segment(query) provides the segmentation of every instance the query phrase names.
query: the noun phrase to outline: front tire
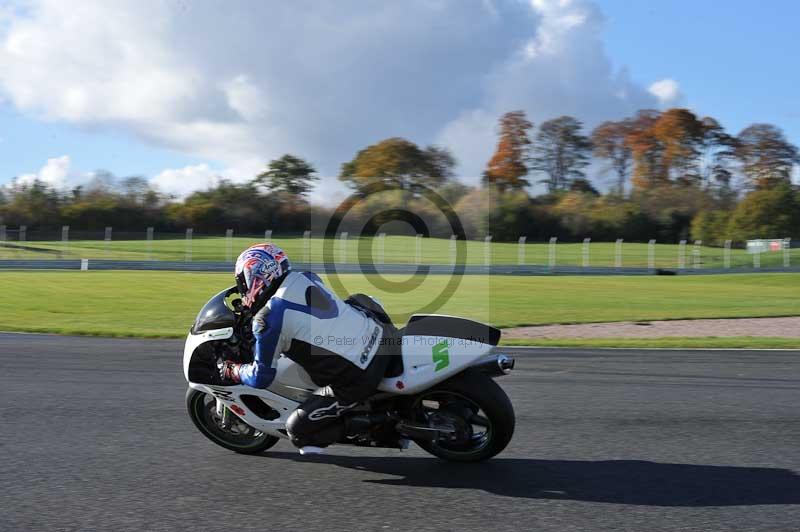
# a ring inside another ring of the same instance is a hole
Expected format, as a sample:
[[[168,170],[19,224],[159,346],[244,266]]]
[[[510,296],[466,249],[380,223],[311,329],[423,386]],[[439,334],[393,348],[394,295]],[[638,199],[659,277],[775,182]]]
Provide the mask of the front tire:
[[[225,448],[241,454],[257,454],[270,448],[278,442],[279,438],[260,432],[246,424],[232,413],[232,426],[227,429],[221,426],[216,415],[216,399],[209,394],[189,387],[185,397],[189,415],[195,425],[202,434],[215,443]]]

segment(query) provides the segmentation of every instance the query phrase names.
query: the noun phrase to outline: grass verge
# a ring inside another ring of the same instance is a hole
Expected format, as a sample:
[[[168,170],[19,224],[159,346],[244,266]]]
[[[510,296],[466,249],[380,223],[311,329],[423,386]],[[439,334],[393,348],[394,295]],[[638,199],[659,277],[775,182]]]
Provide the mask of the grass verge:
[[[504,327],[545,324],[704,318],[785,316],[800,315],[800,274],[741,274],[737,275],[669,277],[556,277],[465,276],[437,312],[462,316]],[[203,304],[211,295],[231,285],[231,274],[178,272],[64,271],[38,272],[0,272],[0,330],[11,331],[110,336],[149,337],[183,337]],[[430,276],[409,291],[397,290],[397,285],[374,287],[376,280],[359,275],[341,275],[340,279],[345,293],[363,292],[378,296],[398,323],[404,323],[409,314],[419,311],[445,289],[450,278],[446,276]],[[396,283],[410,280],[405,276],[387,276],[386,280]],[[614,340],[598,339],[596,345]]]
[[[501,341],[501,345],[510,346],[555,347],[590,348],[724,348],[759,349],[800,349],[800,338],[762,337],[744,336],[740,337],[672,337],[650,338],[612,338],[590,339],[510,339]]]

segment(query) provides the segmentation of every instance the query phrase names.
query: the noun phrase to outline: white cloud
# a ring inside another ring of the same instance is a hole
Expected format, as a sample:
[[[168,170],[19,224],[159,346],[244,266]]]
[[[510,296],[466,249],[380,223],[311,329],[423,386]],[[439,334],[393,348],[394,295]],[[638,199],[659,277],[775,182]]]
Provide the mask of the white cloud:
[[[207,188],[214,183],[219,174],[213,170],[206,164],[201,164],[197,165],[191,165],[176,169],[165,169],[150,180],[150,184],[157,188],[160,191],[178,197],[184,197],[195,190]]]
[[[488,73],[480,105],[462,112],[442,130],[438,141],[452,147],[462,163],[462,171],[475,183],[496,145],[496,125],[499,115],[510,110],[522,109],[535,124],[566,114],[579,118],[588,129],[602,121],[632,114],[636,109],[656,106],[657,100],[643,88],[630,80],[626,70],[615,71],[604,48],[602,37],[604,19],[595,4],[582,0],[531,0],[531,6],[540,19],[519,53],[513,54]]]
[[[183,194],[213,167],[225,168],[223,175],[241,180],[273,158],[289,151],[310,160],[323,175],[336,175],[340,165],[362,147],[389,136],[404,136],[420,143],[441,142],[453,149],[465,174],[478,176],[494,146],[494,124],[501,113],[522,107],[536,121],[571,113],[590,124],[657,104],[655,97],[613,68],[602,43],[603,18],[596,6],[587,0],[499,0],[468,3],[458,0],[412,0],[365,5],[359,0],[331,2],[252,2],[248,0],[175,2],[156,0],[109,2],[105,0],[27,0],[0,22],[0,95],[22,111],[44,119],[126,131],[156,145],[205,159],[214,164],[167,170],[153,179],[159,186]],[[338,183],[329,177],[318,187],[328,199]]]
[[[653,83],[649,86],[648,91],[657,98],[662,107],[668,107],[676,104],[682,100],[683,96],[678,82],[669,78],[664,78]]]
[[[38,180],[57,189],[61,189],[68,185],[68,181],[72,181],[75,176],[71,175],[71,160],[67,154],[62,156],[48,159],[46,163],[38,172],[25,174],[18,176],[17,183],[27,185],[29,185]]]

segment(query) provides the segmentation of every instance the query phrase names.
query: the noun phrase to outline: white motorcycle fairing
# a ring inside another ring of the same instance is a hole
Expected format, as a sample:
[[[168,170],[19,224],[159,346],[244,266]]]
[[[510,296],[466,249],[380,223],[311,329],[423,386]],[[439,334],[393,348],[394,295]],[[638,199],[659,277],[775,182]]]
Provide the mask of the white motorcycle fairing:
[[[466,319],[439,315],[413,315],[409,321],[402,339],[402,351],[403,370],[400,375],[382,379],[377,391],[398,395],[414,394],[427,389],[477,363],[489,353],[499,340],[500,331],[492,327]],[[191,388],[210,394],[246,423],[259,431],[281,438],[286,438],[285,425],[289,416],[305,399],[319,390],[304,369],[285,356],[280,355],[276,362],[276,375],[272,384],[266,389],[257,389],[242,385],[228,386],[195,383],[190,380],[189,367],[196,349],[204,343],[229,339],[233,334],[233,328],[229,327],[188,334],[185,345],[183,363],[185,376]],[[255,396],[277,413],[275,419],[266,419],[260,416],[247,404],[256,405],[249,396]]]
[[[260,431],[276,437],[287,438],[285,427],[287,418],[299,405],[318,388],[303,369],[285,356],[279,356],[276,365],[276,377],[268,389],[258,389],[243,385],[227,386],[193,383],[189,378],[189,367],[193,354],[199,345],[211,341],[230,339],[233,333],[233,328],[224,328],[195,334],[190,333],[186,340],[183,361],[185,376],[191,388],[210,394],[220,401],[247,424]],[[256,396],[280,416],[271,420],[260,417],[245,403],[241,396]]]

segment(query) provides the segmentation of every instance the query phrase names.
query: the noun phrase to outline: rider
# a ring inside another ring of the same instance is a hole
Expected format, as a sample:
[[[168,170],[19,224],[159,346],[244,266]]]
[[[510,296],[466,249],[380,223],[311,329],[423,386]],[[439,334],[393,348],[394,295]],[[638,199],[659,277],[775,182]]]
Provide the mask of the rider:
[[[316,274],[309,272],[293,272],[285,252],[270,242],[252,246],[239,255],[235,268],[237,288],[242,297],[242,304],[253,313],[252,330],[255,338],[254,361],[249,364],[239,364],[226,360],[220,365],[220,377],[226,383],[239,383],[258,388],[267,388],[274,379],[276,358],[283,354],[304,368],[315,383],[324,388],[304,402],[287,420],[286,429],[294,445],[300,448],[300,453],[315,452],[341,438],[344,428],[341,415],[374,393],[387,368],[397,332],[385,312],[370,298],[343,301],[325,286]]]

